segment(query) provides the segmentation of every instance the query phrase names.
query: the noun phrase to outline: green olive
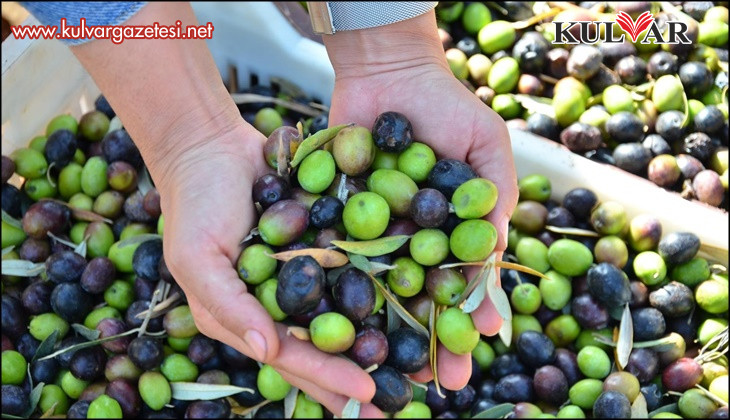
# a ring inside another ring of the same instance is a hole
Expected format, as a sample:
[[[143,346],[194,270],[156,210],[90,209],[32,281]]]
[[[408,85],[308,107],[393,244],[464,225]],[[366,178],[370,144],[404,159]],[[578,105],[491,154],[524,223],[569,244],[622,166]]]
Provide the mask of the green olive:
[[[414,142],[400,154],[397,159],[397,169],[411,178],[414,182],[419,183],[424,182],[427,178],[428,174],[436,163],[436,159],[434,151],[426,144],[418,142]]]
[[[362,240],[374,239],[380,236],[386,229],[390,218],[390,209],[386,200],[379,195],[373,192],[361,192],[351,197],[345,205],[343,212],[343,223],[348,233],[354,238]]]
[[[244,249],[239,258],[237,264],[237,270],[240,278],[249,284],[257,285],[273,276],[277,265],[277,260],[271,257],[275,253],[272,249],[266,245],[262,244],[256,244],[248,246]]]
[[[397,170],[379,169],[374,172],[368,177],[367,182],[368,190],[377,194],[385,199],[390,209],[391,214],[398,217],[408,217],[412,198],[419,190],[417,184],[407,175]]]
[[[480,219],[474,219],[462,222],[454,229],[450,237],[450,248],[453,254],[459,259],[466,262],[472,262],[485,260],[492,252],[496,246],[497,238],[496,228],[490,222]]]
[[[480,336],[479,332],[475,327],[470,315],[465,313],[459,308],[453,307],[447,309],[439,315],[436,324],[436,330],[439,341],[450,351],[455,354],[468,354],[472,352],[479,342]]]
[[[331,154],[324,150],[317,150],[306,157],[301,163],[298,169],[297,178],[301,187],[306,191],[316,194],[323,192],[328,188],[334,179],[336,170],[335,167],[335,161]]]

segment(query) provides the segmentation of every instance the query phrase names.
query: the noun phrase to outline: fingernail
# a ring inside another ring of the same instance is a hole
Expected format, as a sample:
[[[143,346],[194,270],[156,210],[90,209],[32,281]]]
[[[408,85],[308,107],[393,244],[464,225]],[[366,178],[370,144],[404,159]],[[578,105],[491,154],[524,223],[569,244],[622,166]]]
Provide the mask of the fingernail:
[[[255,330],[251,329],[245,333],[243,338],[246,343],[254,354],[254,358],[258,360],[258,361],[262,361],[266,359],[267,349],[267,345],[265,340],[261,333]]]

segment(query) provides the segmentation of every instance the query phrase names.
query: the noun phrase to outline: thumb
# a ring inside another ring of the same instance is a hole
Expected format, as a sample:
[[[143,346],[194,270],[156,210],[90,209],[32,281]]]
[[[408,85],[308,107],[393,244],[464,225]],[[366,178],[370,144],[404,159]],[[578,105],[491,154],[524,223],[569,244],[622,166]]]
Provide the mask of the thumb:
[[[178,282],[185,292],[194,318],[200,332],[209,337],[226,343],[252,358],[264,363],[270,362],[277,356],[279,349],[279,338],[272,318],[254,296],[248,292],[246,286],[231,265],[230,259],[221,253],[203,258],[199,254],[194,258],[190,258],[177,267],[183,276]]]

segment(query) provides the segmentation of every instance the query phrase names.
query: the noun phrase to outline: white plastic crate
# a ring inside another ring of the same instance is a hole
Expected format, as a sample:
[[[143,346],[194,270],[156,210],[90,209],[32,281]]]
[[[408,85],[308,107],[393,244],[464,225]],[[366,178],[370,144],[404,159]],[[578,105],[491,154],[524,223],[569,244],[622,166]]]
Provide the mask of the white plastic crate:
[[[552,180],[553,198],[560,199],[571,189],[581,187],[592,189],[602,201],[618,201],[626,207],[629,217],[644,213],[652,214],[661,221],[665,234],[674,231],[688,231],[697,234],[702,240],[704,254],[727,266],[728,260],[728,214],[721,210],[701,203],[684,200],[678,194],[661,189],[650,182],[610,166],[596,163],[572,153],[560,144],[520,131],[510,132],[518,177],[540,172]],[[320,44],[303,37],[293,28],[271,2],[218,3],[192,3],[200,23],[212,22],[215,28],[213,38],[208,43],[217,65],[225,76],[229,63],[239,68],[239,80],[244,87],[250,73],[258,75],[261,83],[266,83],[271,76],[281,77],[294,82],[306,92],[328,103],[334,83],[334,75],[325,48]],[[43,132],[48,121],[60,113],[70,113],[78,118],[91,108],[99,90],[68,49],[56,40],[20,41],[8,38],[2,45],[2,153],[7,155],[14,149],[27,145],[31,138]],[[38,23],[31,18],[28,24]]]

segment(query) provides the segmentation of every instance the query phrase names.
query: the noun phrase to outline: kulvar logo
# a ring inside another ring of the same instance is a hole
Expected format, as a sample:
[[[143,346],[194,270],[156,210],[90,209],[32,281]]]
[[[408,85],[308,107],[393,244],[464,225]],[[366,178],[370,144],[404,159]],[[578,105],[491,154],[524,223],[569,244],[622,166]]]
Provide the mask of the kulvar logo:
[[[617,13],[615,21],[592,21],[552,22],[555,26],[555,39],[552,44],[593,44],[598,42],[609,43],[623,43],[627,33],[631,38],[632,42],[663,44],[692,44],[686,34],[688,27],[687,23],[679,21],[666,21],[661,28],[652,14],[647,11],[638,16],[635,22],[627,12],[622,11]],[[625,32],[618,36],[614,31],[615,25]]]

